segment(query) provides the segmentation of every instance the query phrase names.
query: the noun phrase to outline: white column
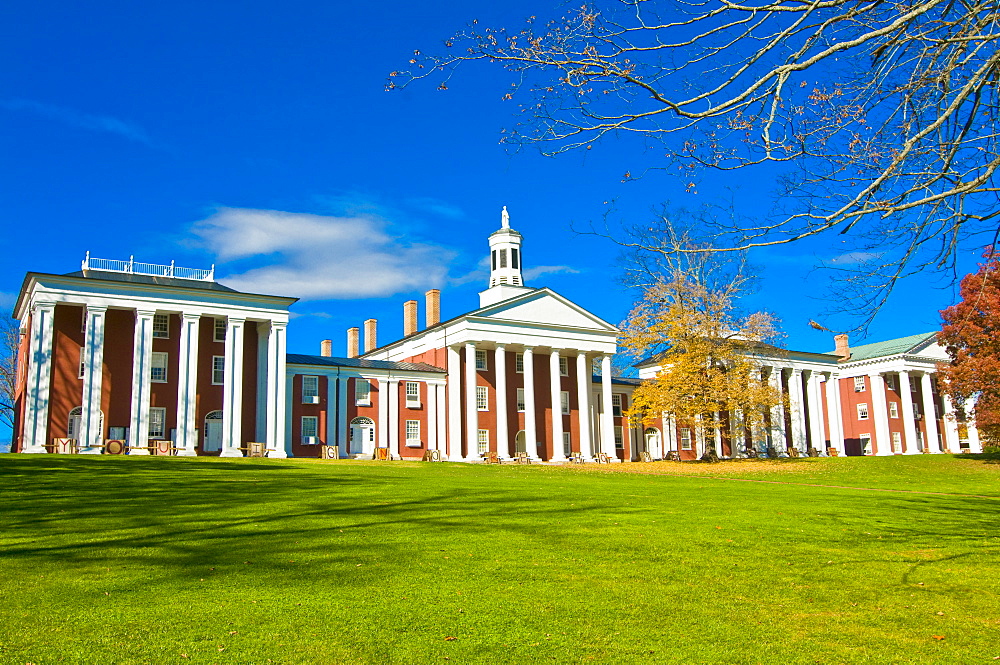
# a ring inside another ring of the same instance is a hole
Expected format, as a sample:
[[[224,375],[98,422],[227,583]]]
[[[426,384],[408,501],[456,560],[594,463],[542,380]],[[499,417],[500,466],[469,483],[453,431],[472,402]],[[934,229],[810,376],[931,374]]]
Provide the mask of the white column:
[[[400,379],[396,378],[388,378],[387,383],[389,402],[389,415],[388,419],[389,433],[389,446],[391,459],[402,459],[400,445],[400,426],[399,395]]]
[[[839,388],[839,380],[832,373],[827,374],[825,383],[826,391],[827,408],[829,415],[830,437],[830,446],[838,451],[839,456],[845,455],[844,445],[843,428],[843,415],[841,411]]]
[[[552,452],[551,461],[561,462],[566,460],[563,447],[563,417],[561,405],[561,392],[560,355],[558,350],[552,349],[550,356],[550,383],[552,407],[552,426],[551,430]]]
[[[22,442],[21,453],[46,453],[46,448],[49,417],[49,398],[51,383],[55,302],[36,302],[32,308],[31,321],[29,357],[26,380],[26,393],[27,399],[22,434]]]
[[[803,372],[798,369],[792,369],[788,380],[789,393],[792,445],[801,452],[805,452],[805,423],[803,385]]]
[[[448,458],[453,461],[462,461],[462,455],[461,382],[460,352],[457,347],[448,347],[447,355],[448,359],[447,368],[448,372],[447,385],[448,429]]]
[[[82,412],[78,445],[81,453],[100,454],[102,450],[103,437],[101,412],[105,327],[107,307],[87,306],[86,311],[86,330],[83,351],[83,379]]]
[[[477,379],[476,358],[476,348],[475,343],[470,342],[465,344],[465,360],[466,398],[465,402],[466,430],[466,450],[464,460],[469,461],[479,459],[478,450],[478,414],[476,394]]]
[[[287,323],[271,321],[268,339],[267,411],[269,420],[266,457],[277,458],[288,458],[288,450],[290,418],[288,412],[290,405],[287,400],[288,385],[291,381],[291,377],[287,376]],[[227,333],[227,353],[229,335]],[[242,361],[239,372],[242,374]]]
[[[602,373],[601,392],[602,409],[601,426],[602,449],[613,461],[617,461],[614,437],[614,426],[612,402],[612,379],[611,358],[610,354],[604,354],[601,360]]]
[[[524,421],[525,425],[525,450],[530,458],[537,459],[536,409],[534,389],[534,364],[532,347],[525,347],[523,354],[523,360],[524,370],[523,374],[525,403]]]
[[[243,453],[239,450],[243,442],[242,423],[243,401],[244,352],[245,318],[228,317],[225,347],[223,415],[223,437],[221,457],[242,457]],[[268,451],[269,457],[272,451]]]
[[[344,412],[339,409],[339,394],[338,389],[339,377],[335,377],[331,375],[327,375],[326,416],[326,423],[325,442],[327,446],[340,445],[339,436],[339,432],[343,429],[339,425],[339,420]]]
[[[784,405],[780,402],[771,409],[771,445],[778,455],[784,454],[787,450],[787,445],[785,437]],[[782,368],[775,367],[771,367],[768,378],[769,383],[778,393],[783,396],[783,388],[781,378]]]
[[[129,445],[129,455],[148,455],[149,415],[151,380],[152,326],[155,311],[137,310],[135,323],[133,357],[133,367]]]
[[[378,404],[378,420],[376,428],[377,436],[377,447],[389,449],[389,432],[391,425],[389,421],[389,390],[386,376],[378,378],[378,392],[377,396]],[[373,450],[373,460],[375,458]]]
[[[586,353],[581,351],[577,355],[577,363],[576,372],[577,378],[579,433],[579,449],[583,457],[588,461],[592,460],[589,416],[590,410],[589,404],[590,388],[592,380],[592,375]]]
[[[967,417],[966,422],[968,435],[969,449],[969,453],[982,453],[982,447],[978,429],[975,424],[976,410],[978,397],[974,397],[971,401],[972,405],[967,405]]]
[[[174,443],[180,456],[196,456],[197,439],[196,434],[197,425],[196,420],[198,362],[200,314],[182,313],[178,354],[178,390],[176,424],[177,439]]]
[[[932,387],[932,378],[930,372],[923,372],[920,379],[926,436],[925,444],[929,452],[935,453],[942,452],[938,440],[938,427]]]
[[[877,456],[892,455],[890,436],[889,432],[884,379],[878,372],[869,375],[869,382],[871,386],[871,414],[874,429],[873,433]],[[909,399],[908,393],[905,399]]]
[[[437,382],[431,385],[437,397],[437,438],[435,448],[443,453],[447,450],[447,437],[446,418],[447,400],[445,394],[446,384]]]
[[[942,395],[944,406],[944,415],[943,413],[945,451],[953,453],[960,452],[960,441],[958,429],[958,424],[954,404],[949,394],[945,393]]]
[[[434,450],[437,446],[437,395],[436,386],[428,381],[424,383],[427,396],[427,401],[425,406],[427,417],[426,450]]]
[[[255,414],[255,424],[254,441],[264,443],[266,453],[268,434],[268,366],[270,351],[270,341],[271,321],[259,321],[250,329],[256,329],[257,341],[256,387]]]
[[[721,419],[721,414],[718,410],[713,413],[713,443],[716,453],[720,458],[724,456],[724,451],[722,442]]]
[[[508,397],[505,352],[505,345],[498,344],[495,351],[496,413],[496,446],[498,457],[502,459],[510,459],[509,450],[508,405],[507,401]]]
[[[905,441],[903,452],[906,454],[915,454],[919,453],[917,442],[917,430],[915,420],[915,414],[913,406],[910,378],[908,371],[904,370],[899,372],[899,383],[901,402],[901,407]]]
[[[639,460],[640,457],[636,449],[635,426],[627,416],[623,421],[623,433],[628,449],[629,460]],[[631,399],[631,395],[629,395],[629,399]]]
[[[342,459],[348,457],[348,439],[350,427],[347,420],[348,408],[348,392],[349,378],[338,374],[337,383],[337,412],[336,425],[337,429],[335,441],[339,448],[339,454]]]
[[[819,372],[811,369],[807,385],[808,394],[807,405],[810,427],[810,436],[812,440],[812,447],[821,455],[825,453],[826,429],[824,424],[821,376]]]

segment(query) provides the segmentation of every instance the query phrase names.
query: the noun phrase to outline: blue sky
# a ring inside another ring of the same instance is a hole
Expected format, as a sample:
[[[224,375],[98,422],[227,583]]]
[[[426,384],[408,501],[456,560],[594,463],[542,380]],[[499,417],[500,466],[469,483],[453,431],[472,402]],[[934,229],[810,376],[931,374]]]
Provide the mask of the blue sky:
[[[588,152],[547,159],[531,151],[511,155],[498,141],[501,129],[515,123],[516,104],[501,99],[509,81],[502,71],[482,67],[463,70],[443,93],[426,84],[390,93],[383,91],[387,73],[404,67],[413,49],[429,50],[474,18],[482,25],[518,25],[527,15],[546,15],[555,9],[554,2],[308,2],[34,3],[21,0],[5,4],[0,29],[0,204],[8,250],[0,268],[0,306],[10,307],[26,271],[71,272],[85,254],[204,268],[215,262],[220,281],[249,289],[301,297],[289,335],[289,351],[318,353],[320,339],[333,338],[335,355],[344,353],[346,328],[377,317],[383,344],[402,334],[402,303],[432,287],[443,288],[443,317],[472,309],[487,279],[481,263],[504,204],[523,236],[528,285],[550,287],[613,323],[622,320],[635,296],[619,286],[618,249],[606,240],[574,234],[573,229],[601,219],[609,201],[616,200],[616,218],[642,221],[662,202],[691,207],[735,183],[707,177],[696,196],[661,174],[622,184],[622,174],[642,160],[634,145],[607,142]],[[820,351],[832,349],[831,337],[806,326],[826,305],[812,296],[823,293],[825,279],[810,268],[842,253],[835,238],[774,249],[751,257],[763,267],[761,290],[747,304],[779,313],[791,348]],[[902,336],[937,328],[937,310],[951,303],[952,290],[920,277],[907,283],[871,328],[871,340]],[[752,212],[764,202],[768,179],[743,175],[735,185],[736,208]]]

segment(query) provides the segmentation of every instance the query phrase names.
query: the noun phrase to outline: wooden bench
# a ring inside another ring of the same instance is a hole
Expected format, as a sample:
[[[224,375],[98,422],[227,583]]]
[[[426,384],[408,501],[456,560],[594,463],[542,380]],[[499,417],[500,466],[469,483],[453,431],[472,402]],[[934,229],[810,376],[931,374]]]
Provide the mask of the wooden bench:
[[[531,459],[527,452],[522,451],[515,453],[514,459],[515,463],[520,464],[531,464]]]
[[[583,452],[571,452],[568,459],[570,463],[584,464],[586,461],[582,453]]]
[[[483,459],[484,463],[489,464],[501,464],[502,461],[496,452],[492,451],[488,451],[485,453],[483,453]]]

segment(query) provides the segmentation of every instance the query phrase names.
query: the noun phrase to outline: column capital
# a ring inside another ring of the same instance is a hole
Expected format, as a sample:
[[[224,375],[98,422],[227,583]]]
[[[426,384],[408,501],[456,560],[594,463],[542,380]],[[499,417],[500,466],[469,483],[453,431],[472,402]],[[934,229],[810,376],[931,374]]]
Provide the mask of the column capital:
[[[138,307],[135,311],[137,317],[144,318],[152,318],[156,314],[156,310],[150,309],[138,309]]]
[[[86,305],[86,310],[88,313],[92,312],[103,313],[108,310],[108,305]]]
[[[36,301],[32,303],[31,308],[32,310],[39,309],[54,309],[57,303],[53,301]]]
[[[247,321],[246,317],[241,317],[227,316],[227,321],[229,325],[243,324]]]
[[[180,312],[182,319],[187,320],[200,320],[203,315],[199,312],[182,311]]]

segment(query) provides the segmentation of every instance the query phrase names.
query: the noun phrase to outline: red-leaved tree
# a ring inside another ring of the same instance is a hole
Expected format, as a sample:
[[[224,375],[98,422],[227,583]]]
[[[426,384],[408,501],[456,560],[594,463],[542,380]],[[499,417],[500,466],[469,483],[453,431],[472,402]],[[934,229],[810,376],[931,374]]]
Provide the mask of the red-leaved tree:
[[[989,246],[983,254],[985,259],[977,272],[965,276],[960,283],[961,302],[941,311],[943,327],[936,337],[946,348],[952,362],[938,367],[943,390],[955,400],[957,406],[968,412],[974,411],[977,427],[984,439],[995,445],[1000,441],[1000,252]]]

